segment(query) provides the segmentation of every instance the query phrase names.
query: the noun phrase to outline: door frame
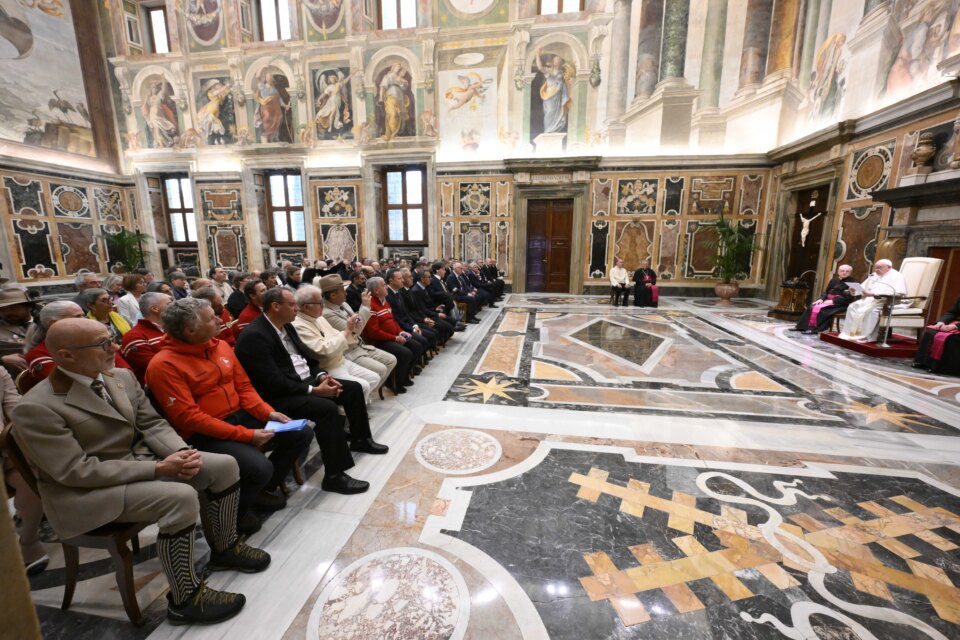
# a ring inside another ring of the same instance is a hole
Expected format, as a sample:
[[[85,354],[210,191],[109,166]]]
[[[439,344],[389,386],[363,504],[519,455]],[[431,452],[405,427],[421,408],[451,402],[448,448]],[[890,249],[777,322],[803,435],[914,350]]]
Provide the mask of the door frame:
[[[526,293],[526,255],[528,208],[528,200],[573,199],[573,208],[571,259],[570,277],[568,285],[569,293],[581,294],[583,286],[583,270],[577,267],[579,259],[583,255],[587,230],[589,182],[544,185],[529,185],[515,184],[515,231],[513,241],[513,249],[512,290],[517,293]]]

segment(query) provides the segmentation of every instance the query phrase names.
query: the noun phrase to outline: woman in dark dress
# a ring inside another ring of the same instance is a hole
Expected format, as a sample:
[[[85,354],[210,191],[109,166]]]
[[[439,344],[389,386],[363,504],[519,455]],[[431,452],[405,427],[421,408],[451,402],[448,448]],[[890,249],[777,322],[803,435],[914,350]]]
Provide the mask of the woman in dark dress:
[[[960,297],[954,305],[941,316],[937,322],[927,327],[921,340],[915,358],[914,367],[927,369],[935,373],[960,376]]]
[[[656,274],[650,267],[651,262],[649,258],[645,258],[641,263],[640,268],[636,270],[633,276],[634,283],[634,306],[639,307],[658,307],[658,288],[656,285]]]
[[[837,277],[831,279],[823,295],[806,309],[797,322],[795,330],[807,333],[817,333],[827,331],[830,327],[833,316],[842,311],[849,305],[852,299],[847,292],[849,288],[849,283],[857,283],[856,279],[851,276],[853,269],[848,265],[842,265],[838,268]]]

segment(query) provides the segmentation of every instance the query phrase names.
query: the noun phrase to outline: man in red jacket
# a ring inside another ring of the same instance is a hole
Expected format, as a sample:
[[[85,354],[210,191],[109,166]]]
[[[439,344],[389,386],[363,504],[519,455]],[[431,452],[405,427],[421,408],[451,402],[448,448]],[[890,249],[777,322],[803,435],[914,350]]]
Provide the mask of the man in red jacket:
[[[221,330],[208,301],[189,297],[169,304],[161,316],[167,335],[162,342],[162,348],[147,367],[146,381],[161,410],[183,439],[199,450],[227,454],[235,458],[239,466],[241,487],[239,503],[238,529],[247,534],[259,529],[260,521],[251,509],[273,511],[286,507],[286,499],[276,493],[295,463],[309,448],[313,435],[309,427],[277,433],[263,428],[266,420],[288,422],[290,418],[275,410],[259,397],[230,346],[214,337]],[[261,449],[273,452],[268,461]]]
[[[156,292],[149,292],[142,294],[139,303],[142,317],[132,329],[125,334],[122,339],[120,353],[130,365],[140,383],[144,385],[146,369],[149,363],[160,349],[160,343],[164,336],[161,313],[172,300],[171,296]]]
[[[393,316],[390,304],[386,301],[387,287],[382,277],[374,277],[367,280],[366,287],[372,294],[370,311],[371,315],[362,332],[362,337],[367,343],[397,356],[398,361],[397,370],[398,385],[410,386],[410,372],[419,373],[421,370],[418,364],[423,356],[423,347],[398,325]],[[408,351],[411,357],[403,357],[402,350]],[[399,356],[397,350],[401,350]]]
[[[248,304],[239,315],[237,319],[237,323],[233,325],[233,333],[236,340],[243,328],[262,314],[261,298],[267,287],[262,280],[252,280],[244,286],[244,293],[248,299]]]

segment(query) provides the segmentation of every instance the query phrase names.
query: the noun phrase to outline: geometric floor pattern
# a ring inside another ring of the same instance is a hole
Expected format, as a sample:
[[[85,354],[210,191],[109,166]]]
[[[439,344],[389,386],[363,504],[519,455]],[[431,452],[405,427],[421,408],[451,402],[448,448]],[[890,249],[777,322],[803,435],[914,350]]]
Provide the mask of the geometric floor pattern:
[[[164,619],[166,584],[155,555],[155,527],[144,531],[133,577],[146,623],[136,630],[126,621],[107,555],[85,549],[72,609],[59,611],[65,569],[57,545],[49,543],[50,569],[30,580],[46,638],[256,638],[260,639],[461,638],[500,640],[670,638],[960,638],[960,381],[913,370],[906,361],[876,362],[787,331],[789,325],[767,318],[763,301],[743,300],[725,309],[710,299],[662,299],[660,309],[611,309],[601,297],[514,295],[455,338],[405,395],[371,403],[371,423],[376,439],[391,445],[387,456],[358,455],[351,474],[371,482],[370,492],[349,498],[320,491],[321,463],[315,447],[304,469],[305,485],[291,487],[288,507],[272,515],[250,542],[269,551],[274,559],[265,574],[213,573],[211,587],[246,593],[248,604],[236,619],[206,628],[172,627]]]

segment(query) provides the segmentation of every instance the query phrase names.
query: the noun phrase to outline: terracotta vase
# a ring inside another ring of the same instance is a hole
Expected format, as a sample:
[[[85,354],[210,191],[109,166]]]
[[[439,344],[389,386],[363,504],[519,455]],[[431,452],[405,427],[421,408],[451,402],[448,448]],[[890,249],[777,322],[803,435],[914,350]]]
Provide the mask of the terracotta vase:
[[[733,304],[731,298],[739,294],[739,283],[735,282],[729,283],[717,283],[715,286],[715,293],[720,299],[717,303],[718,306],[732,306]]]
[[[932,157],[936,154],[937,150],[933,134],[928,132],[921,135],[915,149],[910,156],[913,161],[913,167],[925,167]]]

